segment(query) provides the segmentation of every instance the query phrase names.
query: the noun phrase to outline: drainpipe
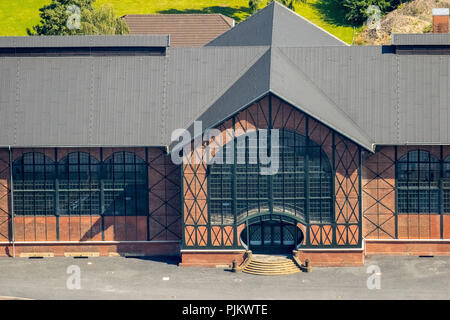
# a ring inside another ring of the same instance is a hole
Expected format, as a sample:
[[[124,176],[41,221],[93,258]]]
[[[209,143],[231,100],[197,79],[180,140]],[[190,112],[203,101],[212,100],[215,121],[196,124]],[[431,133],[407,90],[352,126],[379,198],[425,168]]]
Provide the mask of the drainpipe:
[[[11,198],[11,233],[12,231],[11,240],[13,248],[13,258],[15,258],[15,237],[14,220],[15,216],[14,215],[14,201],[13,182],[13,170],[12,155],[11,146],[9,146],[9,154],[10,174],[10,180],[11,184],[10,188]]]

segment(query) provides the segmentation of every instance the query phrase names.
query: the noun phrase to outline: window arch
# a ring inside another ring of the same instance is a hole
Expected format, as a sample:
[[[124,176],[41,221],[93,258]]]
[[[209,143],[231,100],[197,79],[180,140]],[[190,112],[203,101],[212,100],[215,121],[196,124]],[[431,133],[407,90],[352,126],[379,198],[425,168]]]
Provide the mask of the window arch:
[[[13,163],[14,210],[15,214],[20,215],[53,215],[55,206],[55,162],[43,154],[38,152],[31,152],[24,154]]]
[[[99,161],[86,152],[74,152],[69,154],[58,163],[58,186],[59,214],[66,215],[100,215],[100,196],[101,192],[100,187],[100,166]]]
[[[423,150],[415,150],[409,152],[398,160],[397,165],[398,206],[398,213],[439,213],[439,190],[440,168],[440,163],[438,159],[427,151]]]
[[[133,153],[129,152],[116,152],[104,161],[104,192],[105,214],[110,215],[147,215],[148,201],[148,182],[147,166],[144,160],[140,158]]]
[[[233,207],[233,184],[234,178],[236,185],[236,202],[237,220],[239,221],[255,214],[267,212],[286,214],[296,216],[302,220],[317,223],[329,223],[332,219],[332,171],[328,157],[319,145],[298,133],[286,130],[279,130],[280,146],[279,152],[280,156],[279,166],[277,174],[271,176],[260,174],[260,160],[255,163],[249,163],[249,155],[258,153],[257,146],[246,137],[245,142],[236,146],[236,153],[245,152],[246,158],[245,164],[222,164],[214,163],[208,166],[208,189],[210,222],[217,225],[233,224],[234,220]],[[227,144],[216,154],[226,160]],[[306,208],[309,203],[309,215]]]

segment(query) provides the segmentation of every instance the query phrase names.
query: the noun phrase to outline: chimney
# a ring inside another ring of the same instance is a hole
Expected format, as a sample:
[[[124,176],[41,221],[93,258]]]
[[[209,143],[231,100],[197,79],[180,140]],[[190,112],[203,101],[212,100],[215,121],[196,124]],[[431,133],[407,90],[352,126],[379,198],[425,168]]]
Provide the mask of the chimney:
[[[449,31],[449,8],[434,8],[433,10],[432,8],[433,22],[433,33],[448,33]]]

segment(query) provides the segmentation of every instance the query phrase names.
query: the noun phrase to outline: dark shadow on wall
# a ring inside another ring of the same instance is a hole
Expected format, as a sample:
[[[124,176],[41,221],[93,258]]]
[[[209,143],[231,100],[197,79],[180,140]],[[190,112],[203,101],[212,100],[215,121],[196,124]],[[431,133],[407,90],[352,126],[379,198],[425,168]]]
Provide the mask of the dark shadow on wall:
[[[121,256],[128,258],[132,258],[151,261],[159,262],[163,262],[167,264],[174,265],[178,265],[181,261],[179,256],[167,255],[151,255],[153,256],[141,255],[138,250],[134,249],[132,244],[128,244],[120,245],[122,244],[117,244],[114,251]],[[111,227],[114,228],[115,223],[114,219],[98,219],[85,233],[81,238],[80,241],[90,241],[95,236],[102,233],[102,229],[107,230]],[[116,231],[112,239],[119,239],[121,235],[117,235]],[[110,215],[105,215],[105,218],[110,217],[115,217]]]
[[[158,11],[157,13],[162,14],[222,14],[229,17],[234,19],[237,22],[244,20],[251,14],[249,7],[243,7],[237,8],[217,6],[209,6],[211,7],[206,7],[202,9],[191,9],[179,10],[174,8],[165,10]]]

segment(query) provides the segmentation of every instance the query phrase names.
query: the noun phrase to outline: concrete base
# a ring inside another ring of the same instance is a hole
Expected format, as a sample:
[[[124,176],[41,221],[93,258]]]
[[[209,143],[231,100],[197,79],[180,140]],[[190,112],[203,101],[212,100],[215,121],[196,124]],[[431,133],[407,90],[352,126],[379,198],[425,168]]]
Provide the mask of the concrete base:
[[[313,250],[304,249],[297,251],[296,257],[303,263],[307,260],[309,260],[309,263],[312,268],[317,267],[333,267],[356,266],[360,266],[364,265],[364,253],[363,249],[359,250]]]
[[[425,256],[429,255],[438,256],[450,256],[450,240],[386,240],[365,240],[366,255],[408,255]]]
[[[196,267],[210,267],[225,266],[230,267],[235,259],[238,265],[242,263],[244,259],[245,250],[227,251],[203,251],[197,250],[199,251],[181,251],[181,262],[178,266],[187,267],[193,266]]]

